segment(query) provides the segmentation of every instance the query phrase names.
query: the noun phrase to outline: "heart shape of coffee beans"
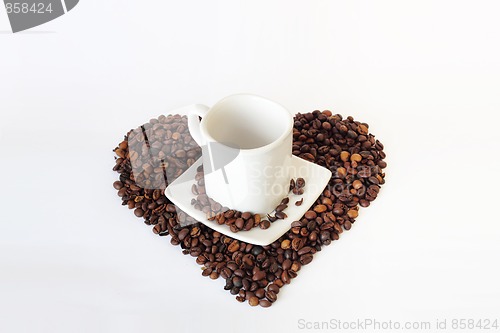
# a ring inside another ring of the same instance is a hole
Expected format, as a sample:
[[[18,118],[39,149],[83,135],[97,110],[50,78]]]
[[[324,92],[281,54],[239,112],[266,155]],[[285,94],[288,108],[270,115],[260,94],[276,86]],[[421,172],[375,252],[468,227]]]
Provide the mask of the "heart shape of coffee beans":
[[[177,209],[164,195],[165,184],[179,176],[201,156],[201,150],[188,133],[186,116],[177,115],[161,116],[141,126],[139,131],[131,130],[114,151],[117,155],[114,170],[119,173],[119,180],[113,184],[122,200],[122,204],[134,210],[136,216],[144,219],[145,223],[153,226],[153,232],[161,236],[170,235],[170,244],[182,247],[182,253],[191,255],[202,268],[202,275],[215,279],[222,277],[226,282],[225,288],[240,302],[248,301],[251,306],[269,307],[277,300],[280,289],[296,278],[301,266],[311,263],[314,254],[340,237],[344,230],[350,230],[358,214],[359,207],[368,207],[371,201],[375,200],[384,181],[385,155],[382,144],[368,131],[368,124],[356,121],[351,117],[346,118],[328,111],[315,111],[310,113],[296,115],[294,119],[293,142],[293,154],[328,168],[332,171],[332,178],[322,194],[300,221],[292,222],[290,231],[268,246],[257,246],[239,241],[215,231],[199,222],[185,226],[187,222],[193,222],[191,218]],[[151,151],[158,155],[158,163],[152,162],[149,155]],[[132,165],[141,167],[141,172],[132,172]],[[147,134],[147,140],[142,136],[132,134],[142,132]]]

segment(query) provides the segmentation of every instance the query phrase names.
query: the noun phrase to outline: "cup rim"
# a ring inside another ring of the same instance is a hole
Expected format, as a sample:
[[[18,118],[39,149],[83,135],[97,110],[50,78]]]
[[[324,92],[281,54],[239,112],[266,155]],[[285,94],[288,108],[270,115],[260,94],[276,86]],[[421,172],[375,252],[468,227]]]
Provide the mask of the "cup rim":
[[[274,101],[261,96],[255,94],[243,93],[239,93],[230,95],[220,100],[213,105],[210,110],[222,103],[229,99],[237,97],[249,97],[258,98],[270,102],[280,108],[288,115],[286,127],[282,134],[275,140],[263,146],[254,148],[239,148],[239,155],[246,155],[259,154],[264,153],[271,150],[280,144],[293,130],[293,116],[287,108],[280,104]],[[200,129],[203,135],[207,140],[212,142],[216,142],[227,147],[234,148],[229,146],[214,139],[208,132],[206,128],[206,123],[210,117],[210,111],[209,111],[206,116],[202,118],[200,125]]]

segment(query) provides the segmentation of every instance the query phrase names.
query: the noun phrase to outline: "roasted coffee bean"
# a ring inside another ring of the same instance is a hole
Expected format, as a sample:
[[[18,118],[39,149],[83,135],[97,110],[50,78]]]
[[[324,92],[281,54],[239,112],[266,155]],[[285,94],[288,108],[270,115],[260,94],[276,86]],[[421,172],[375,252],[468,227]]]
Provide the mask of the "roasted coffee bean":
[[[267,220],[262,220],[260,224],[259,225],[261,229],[268,229],[270,226],[270,222]]]
[[[179,240],[182,241],[184,240],[189,233],[189,229],[188,228],[184,228],[183,230],[182,228],[178,235]]]
[[[316,228],[316,224],[315,220],[310,221],[308,222],[306,227],[308,231],[312,231]]]
[[[258,298],[254,296],[252,297],[250,297],[249,302],[250,306],[255,306],[259,305],[259,298]]]
[[[344,214],[344,210],[343,205],[335,205],[333,208],[333,213],[338,216],[340,216]]]
[[[307,246],[306,246],[302,248],[297,252],[299,256],[303,256],[301,255],[311,252],[311,247]]]
[[[249,212],[245,212],[241,214],[241,218],[244,218],[242,219],[247,220],[252,217],[252,214]]]
[[[286,284],[290,284],[291,280],[291,279],[287,271],[283,271],[281,275],[281,280]]]
[[[254,275],[253,273],[252,280],[254,281],[258,281],[266,277],[266,272],[264,271],[259,271],[261,270],[257,271]]]
[[[220,274],[222,278],[226,279],[231,276],[231,270],[229,268],[225,267],[221,270]]]
[[[244,226],[244,230],[247,231],[251,230],[254,226],[254,220],[252,219],[250,219],[246,221]]]
[[[281,211],[277,211],[275,214],[276,218],[280,219],[284,219],[288,216],[286,214]]]
[[[359,180],[355,180],[352,184],[353,188],[357,190],[358,189],[362,188],[363,187],[363,183]]]
[[[190,255],[194,257],[198,257],[202,252],[201,248],[199,247],[194,247],[190,249]]]
[[[356,210],[349,210],[347,213],[347,215],[351,218],[356,218],[358,215],[358,211]]]
[[[262,307],[266,308],[271,306],[272,304],[271,302],[266,299],[262,299],[259,301],[259,305]]]
[[[276,211],[279,212],[280,212],[286,209],[287,207],[287,205],[285,204],[280,204],[280,205],[276,207]]]
[[[313,257],[313,255],[309,253],[302,255],[299,260],[302,265],[306,265],[310,263],[312,261]]]
[[[302,265],[298,262],[294,261],[292,264],[291,269],[291,271],[296,272],[298,272],[300,270],[301,266]]]
[[[291,246],[291,241],[287,239],[286,239],[282,241],[281,244],[281,248],[285,250],[290,248]]]
[[[212,269],[208,268],[207,268],[203,270],[202,273],[203,276],[208,276],[212,273]]]
[[[352,154],[350,158],[351,162],[360,162],[362,160],[362,156],[360,154],[354,153],[356,154]]]
[[[262,288],[258,289],[255,292],[255,296],[259,298],[264,298],[265,296],[265,290]]]
[[[268,290],[272,291],[276,294],[278,294],[280,290],[280,288],[275,284],[273,283],[268,286]]]
[[[347,173],[347,169],[343,167],[339,167],[336,169],[337,173],[336,176],[340,178],[342,178],[346,177]]]
[[[302,240],[304,239],[302,238],[294,238],[291,243],[291,247],[294,251],[298,251],[302,246],[303,244]]]
[[[347,219],[344,223],[344,225],[343,225],[346,230],[350,230],[352,226],[351,222],[348,220]]]
[[[251,288],[251,282],[248,278],[244,278],[243,280],[242,278],[242,287],[246,290],[252,289]]]
[[[299,188],[303,188],[305,186],[305,182],[304,178],[297,178],[296,182],[296,186]]]
[[[264,250],[261,246],[258,246],[256,245],[252,247],[251,252],[254,256],[257,256],[261,254]]]
[[[286,270],[290,269],[290,268],[292,264],[291,260],[287,259],[283,261],[282,265],[282,269]]]
[[[265,294],[266,299],[269,300],[269,301],[274,303],[277,299],[277,297],[276,293],[270,290],[267,290]]]
[[[328,208],[324,205],[318,205],[314,207],[314,211],[317,213],[322,213],[326,211],[327,209]]]
[[[245,222],[243,218],[237,218],[235,222],[235,226],[239,229],[243,229]]]
[[[311,220],[315,219],[317,217],[317,213],[313,211],[310,210],[306,212],[304,216],[305,216],[306,219]]]
[[[343,162],[347,162],[349,160],[350,154],[350,153],[346,151],[342,151],[340,154],[340,158]]]

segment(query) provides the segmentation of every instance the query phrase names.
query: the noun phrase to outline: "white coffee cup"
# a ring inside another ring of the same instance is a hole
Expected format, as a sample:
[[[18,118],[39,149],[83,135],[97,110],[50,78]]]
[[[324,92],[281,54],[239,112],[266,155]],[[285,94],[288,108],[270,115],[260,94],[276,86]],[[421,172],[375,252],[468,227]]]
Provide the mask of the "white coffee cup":
[[[287,196],[290,182],[289,171],[292,155],[293,116],[288,110],[279,104],[256,95],[246,94],[236,94],[223,99],[210,108],[199,104],[192,107],[188,115],[188,126],[193,139],[202,147],[205,176],[205,189],[208,196],[227,208],[263,214],[272,212],[283,198]],[[198,117],[202,118],[201,123]]]

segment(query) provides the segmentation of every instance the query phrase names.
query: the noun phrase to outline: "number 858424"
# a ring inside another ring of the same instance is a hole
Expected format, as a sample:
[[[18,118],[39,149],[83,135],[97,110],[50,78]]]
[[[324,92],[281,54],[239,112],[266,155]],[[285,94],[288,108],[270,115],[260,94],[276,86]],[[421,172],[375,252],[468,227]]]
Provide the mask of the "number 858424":
[[[47,6],[43,3],[34,3],[30,5],[31,4],[25,3],[19,3],[15,2],[17,3],[6,3],[5,5],[7,13],[8,14],[14,13],[15,14],[23,13],[24,14],[31,13],[35,14],[52,13],[53,10],[50,2]]]

